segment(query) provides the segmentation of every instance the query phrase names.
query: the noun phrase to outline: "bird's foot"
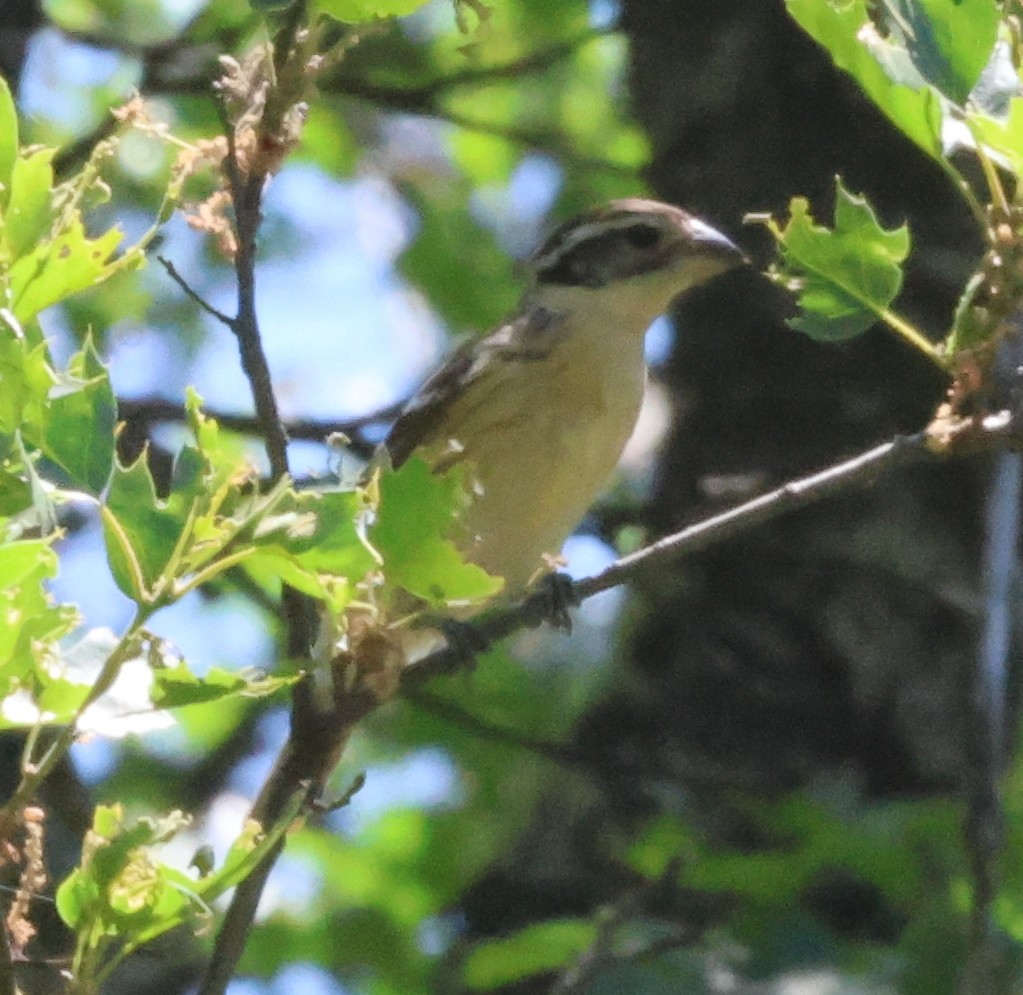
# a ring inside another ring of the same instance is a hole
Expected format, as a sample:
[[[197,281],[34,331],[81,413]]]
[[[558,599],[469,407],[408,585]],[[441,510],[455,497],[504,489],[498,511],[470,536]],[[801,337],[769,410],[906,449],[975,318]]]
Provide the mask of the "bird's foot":
[[[572,632],[572,621],[570,610],[578,607],[582,600],[576,590],[575,583],[569,575],[561,572],[547,574],[535,583],[531,591],[529,600],[535,607],[535,626],[545,622],[568,633]]]
[[[490,647],[491,643],[481,631],[471,623],[448,617],[438,617],[430,620],[428,624],[441,632],[449,649],[458,657],[460,665],[469,670],[474,670],[478,656],[486,652]]]

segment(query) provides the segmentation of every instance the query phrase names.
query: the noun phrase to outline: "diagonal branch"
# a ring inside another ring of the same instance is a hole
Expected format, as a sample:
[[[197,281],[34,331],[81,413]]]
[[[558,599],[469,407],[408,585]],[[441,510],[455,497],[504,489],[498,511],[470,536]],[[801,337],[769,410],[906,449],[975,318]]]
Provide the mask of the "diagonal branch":
[[[169,276],[187,296],[205,312],[230,329],[234,330],[234,319],[228,315],[214,307],[193,288],[180,273],[172,261],[161,255],[156,255],[158,260],[164,268]]]
[[[625,583],[645,569],[685,555],[690,555],[752,529],[791,511],[830,497],[862,487],[893,469],[934,455],[928,434],[923,432],[912,435],[899,436],[857,456],[809,476],[789,482],[774,490],[659,540],[616,561],[600,573],[572,584],[572,594],[580,601]],[[549,617],[551,595],[546,591],[536,591],[514,605],[488,613],[470,625],[472,645],[485,648],[523,628],[538,626]],[[464,654],[448,646],[409,666],[403,676],[402,687],[415,688],[437,675],[454,672],[464,665]]]

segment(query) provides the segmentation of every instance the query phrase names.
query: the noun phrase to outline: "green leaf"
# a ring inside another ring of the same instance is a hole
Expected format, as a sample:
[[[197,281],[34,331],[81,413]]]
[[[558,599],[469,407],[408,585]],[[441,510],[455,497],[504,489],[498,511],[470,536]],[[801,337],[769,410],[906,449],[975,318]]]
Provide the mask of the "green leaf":
[[[815,224],[806,198],[794,198],[790,204],[790,222],[782,229],[772,221],[769,226],[780,246],[783,261],[775,274],[776,280],[797,290],[801,314],[789,322],[791,326],[818,340],[841,341],[859,335],[887,314],[888,306],[900,290],[902,278],[901,264],[908,254],[910,242],[908,229],[905,225],[893,230],[882,229],[865,198],[851,194],[836,180],[835,226],[831,230]]]
[[[907,137],[933,158],[942,162],[942,110],[938,94],[929,87],[915,89],[894,81],[863,40],[878,36],[868,14],[865,0],[785,0],[788,11],[801,27],[829,52],[834,63],[853,77],[875,103]]]
[[[1023,97],[1014,97],[1009,102],[1007,115],[997,118],[973,112],[967,116],[973,132],[977,140],[995,153],[995,158],[1002,156],[1006,159],[1009,167],[1017,175],[1023,174]]]
[[[520,292],[514,272],[514,263],[498,244],[494,235],[468,213],[456,206],[471,189],[459,185],[455,189],[425,192],[409,187],[405,192],[420,216],[416,238],[400,257],[399,265],[403,273],[425,292],[432,305],[456,328],[477,330],[489,327],[501,319],[515,306]]]
[[[365,500],[357,491],[330,491],[318,492],[306,491],[296,496],[296,510],[312,514],[312,528],[290,539],[287,549],[302,566],[311,570],[359,579],[379,564],[375,555],[365,542],[360,525],[365,513]],[[262,541],[268,536],[270,523],[266,522],[257,532],[256,539]]]
[[[155,670],[151,697],[154,705],[162,709],[176,708],[216,701],[235,696],[258,697],[269,695],[296,682],[298,676],[250,679],[241,674],[214,667],[201,677],[192,673],[184,662],[172,667],[160,667]]]
[[[47,400],[51,390],[58,381],[48,362],[48,351],[44,342],[32,347],[24,335],[16,333],[0,315],[0,382],[4,386],[0,393],[0,432],[12,434],[21,427],[30,435],[44,424]]]
[[[3,234],[12,259],[16,260],[33,249],[48,235],[53,224],[51,199],[54,176],[51,164],[55,149],[41,149],[31,154],[18,157],[15,161],[11,178],[11,190],[4,221]]]
[[[32,486],[24,473],[12,471],[0,463],[0,523],[8,521],[16,516],[24,514],[31,509],[33,502]]]
[[[77,612],[70,606],[54,606],[46,588],[46,582],[57,574],[57,557],[48,540],[35,539],[0,543],[0,616],[5,622],[0,628],[0,697],[4,697],[20,687],[31,687],[35,682],[36,669],[43,663],[58,641],[73,630],[77,621]]]
[[[147,848],[169,841],[191,821],[177,811],[159,819],[143,818],[125,827],[120,806],[98,806],[92,829],[86,840],[81,866],[65,879],[57,890],[56,905],[61,918],[94,948],[100,949],[114,937],[119,944],[150,930],[161,922],[171,925],[179,921],[182,910],[191,904],[191,896],[182,877],[151,858]]]
[[[503,136],[477,132],[467,129],[462,129],[455,132],[449,139],[452,159],[455,164],[479,188],[489,185],[505,187],[520,158],[520,152],[516,145]],[[503,116],[491,111],[489,119],[514,119],[512,114],[505,112]],[[469,216],[463,218],[456,214],[460,221],[471,223]],[[473,104],[479,104],[478,95],[473,92]],[[481,118],[487,115],[477,112]]]
[[[429,0],[316,0],[314,7],[315,11],[345,23],[359,23],[381,18],[405,16],[425,5]]]
[[[87,239],[81,220],[75,217],[66,228],[50,242],[43,242],[34,250],[16,261],[9,271],[13,311],[17,319],[23,323],[46,308],[79,291],[89,288],[113,273],[115,267],[111,259],[122,239],[122,233],[114,228],[95,239]]]
[[[467,500],[461,474],[456,470],[443,475],[434,474],[423,460],[412,458],[398,470],[381,473],[379,480],[380,501],[376,520],[370,531],[369,540],[382,558],[385,577],[388,581],[435,605],[486,599],[498,593],[504,581],[490,575],[476,565],[466,563],[453,542],[448,537],[456,523],[457,513]]]
[[[113,466],[115,447],[116,402],[106,369],[88,337],[81,351],[72,357],[66,373],[59,375],[57,384],[51,389],[49,401],[44,414],[45,421],[41,446],[47,456],[67,471],[75,483],[96,495],[106,486]]]
[[[366,512],[366,499],[359,491],[290,492],[280,503],[274,513],[262,519],[251,537],[256,551],[245,560],[245,568],[259,583],[284,582],[315,598],[329,602],[334,611],[341,612],[354,595],[356,583],[379,566],[379,558],[365,541],[363,523]]]
[[[103,515],[105,540],[112,573],[120,589],[133,600],[141,601],[169,561],[185,523],[185,514],[178,511],[177,507],[157,499],[155,486],[144,453],[131,465],[125,468],[116,462]]]
[[[952,330],[945,341],[943,350],[947,355],[955,356],[963,352],[979,348],[996,334],[1000,323],[996,315],[977,300],[984,300],[987,280],[983,273],[975,273],[968,282],[958,302],[953,322]]]
[[[464,979],[469,988],[487,990],[520,981],[532,975],[557,969],[573,961],[593,944],[597,935],[597,927],[593,921],[585,919],[558,919],[529,926],[510,936],[476,945],[464,962]]]
[[[277,842],[285,829],[291,825],[298,816],[302,801],[302,794],[300,790],[295,795],[271,833],[267,831],[270,827],[261,827],[252,820],[247,821],[240,835],[232,844],[221,867],[213,873],[207,875],[194,885],[196,894],[201,895],[205,901],[212,902],[227,890],[242,881]]]
[[[240,468],[247,465],[246,448],[240,437],[227,433],[222,433],[218,422],[202,413],[202,397],[191,387],[187,387],[185,401],[187,424],[195,440],[195,445],[185,446],[175,461],[174,474],[174,488],[192,494],[210,491],[232,480],[237,480]]]
[[[0,75],[0,188],[0,214],[4,213],[10,194],[12,173],[17,159],[19,137],[17,113],[10,89],[6,81]]]
[[[964,105],[991,55],[997,39],[1001,13],[994,0],[888,0],[890,15],[888,22],[894,35],[899,38],[922,77],[955,103]]]

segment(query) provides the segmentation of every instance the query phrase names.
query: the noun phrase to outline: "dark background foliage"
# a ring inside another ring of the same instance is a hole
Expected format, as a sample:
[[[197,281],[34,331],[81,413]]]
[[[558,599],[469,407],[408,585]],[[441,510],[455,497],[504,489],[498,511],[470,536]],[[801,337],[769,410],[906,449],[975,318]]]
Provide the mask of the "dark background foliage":
[[[508,919],[494,920],[491,901],[495,893],[508,894],[509,920],[516,925],[538,914],[576,913],[613,898],[622,882],[600,872],[607,836],[629,835],[655,812],[681,808],[718,843],[746,853],[793,842],[774,838],[750,816],[752,798],[767,802],[786,790],[839,785],[867,809],[881,799],[956,796],[967,769],[968,690],[976,632],[977,569],[985,464],[978,461],[901,473],[860,494],[798,514],[637,583],[625,637],[623,677],[577,721],[573,741],[594,762],[600,791],[583,799],[570,820],[561,805],[542,808],[515,860],[476,886],[471,907],[483,932],[508,927]],[[836,173],[878,207],[885,225],[909,221],[916,245],[901,307],[934,333],[943,328],[980,250],[963,206],[938,168],[915,151],[774,3],[626,2],[621,23],[630,40],[630,106],[654,142],[648,182],[666,200],[682,203],[734,232],[746,211],[783,211],[790,197],[804,193],[825,217]],[[732,502],[924,422],[943,394],[942,380],[899,343],[877,333],[840,348],[795,336],[783,326],[787,300],[754,273],[743,271],[693,295],[678,308],[681,333],[664,371],[674,412],[650,502],[640,512],[654,534],[667,532]],[[906,919],[872,883],[843,868],[839,859],[793,900],[792,914],[847,939],[896,942]],[[703,927],[734,915],[730,902],[710,909],[683,891],[670,899],[676,914]],[[532,873],[539,843],[544,850],[567,846],[569,855],[538,882]],[[754,254],[766,251],[753,232],[745,243]]]
[[[949,991],[960,966],[964,924],[960,799],[969,769],[968,693],[975,642],[980,528],[987,464],[974,460],[899,471],[864,492],[797,513],[675,566],[646,572],[630,591],[617,626],[576,641],[520,639],[516,655],[573,661],[597,646],[611,661],[599,680],[511,662],[505,654],[373,719],[353,764],[384,769],[412,750],[442,749],[467,785],[464,804],[398,807],[361,835],[342,819],[295,842],[320,884],[308,910],[277,910],[254,929],[246,970],[284,985],[283,965],[300,962],[322,968],[293,989],[379,992],[464,989],[474,943],[559,917],[606,917],[636,941],[601,951],[605,961],[566,992],[718,991],[767,992],[776,980],[814,971],[845,990]],[[482,58],[500,62],[565,45],[566,59],[457,89],[431,83],[452,73],[450,51],[395,29],[368,38],[324,87],[303,157],[344,178],[371,159],[418,214],[418,235],[398,265],[454,330],[484,326],[514,299],[511,269],[491,232],[467,208],[475,187],[539,147],[565,171],[556,213],[642,189],[686,207],[739,238],[760,265],[771,253],[764,231],[742,225],[747,211],[783,212],[791,195],[805,195],[826,218],[838,173],[850,189],[867,194],[887,227],[908,221],[915,242],[901,308],[938,337],[982,248],[946,176],[902,137],[791,21],[779,0],[623,0],[615,30],[627,44],[626,79],[586,75],[586,6],[497,1],[493,37],[481,37]],[[612,545],[638,526],[655,536],[926,421],[944,392],[942,378],[905,347],[877,331],[842,347],[812,342],[783,325],[790,301],[751,267],[687,298],[676,313],[679,332],[658,373],[671,413],[649,490],[618,488],[585,525]],[[225,789],[238,765],[274,737],[261,708],[253,703],[201,747],[197,719],[184,757],[129,744],[90,789],[96,797],[203,812]],[[217,130],[206,92],[215,54],[247,35],[244,5],[212,3],[171,42],[138,44],[117,34],[118,17],[90,43],[135,53],[144,92],[174,100],[178,120],[197,132]],[[582,136],[553,98],[562,86],[594,86],[593,101],[610,122],[631,115],[650,138],[647,165],[600,162],[600,138]],[[185,354],[204,331],[170,286],[147,284],[147,300],[98,296],[68,320],[107,336],[124,301],[155,327],[177,326],[169,348]],[[411,118],[454,122],[457,168],[425,167],[405,150],[398,169],[386,163],[388,129]],[[118,990],[188,991],[197,945],[179,936],[126,971]],[[33,4],[4,7],[0,49],[8,79],[18,79],[19,43],[47,25]],[[80,783],[71,773],[49,800],[59,825],[81,831]],[[502,992],[550,991],[555,974],[512,974]],[[271,219],[264,244],[273,258],[295,237],[286,220]],[[124,442],[146,438],[151,423],[130,420]],[[515,37],[500,58],[490,56],[505,30]],[[135,203],[152,204],[153,194],[140,182]],[[210,256],[211,282],[225,270]]]

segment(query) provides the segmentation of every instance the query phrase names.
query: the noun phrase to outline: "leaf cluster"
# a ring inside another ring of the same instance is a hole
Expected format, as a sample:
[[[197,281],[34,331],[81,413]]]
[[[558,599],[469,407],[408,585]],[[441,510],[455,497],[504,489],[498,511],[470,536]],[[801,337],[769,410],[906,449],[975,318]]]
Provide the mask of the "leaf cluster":
[[[976,381],[989,376],[993,355],[1020,296],[1020,214],[1007,192],[1017,189],[1021,157],[1019,59],[1016,21],[1004,17],[995,0],[970,0],[960,3],[895,0],[883,3],[786,0],[790,14],[857,83],[891,122],[945,172],[972,212],[988,249],[938,344],[894,309],[912,243],[907,225],[884,229],[867,199],[849,192],[837,178],[833,227],[818,225],[805,198],[793,198],[786,222],[765,221],[780,250],[780,261],[772,270],[775,280],[795,293],[801,311],[790,323],[798,330],[821,341],[842,341],[859,336],[880,321],[953,377],[959,406],[965,410],[964,395],[977,393]],[[979,194],[970,183],[971,166],[978,166],[987,189]]]
[[[200,396],[190,391],[186,401],[187,440],[176,454],[168,489],[157,488],[146,453],[125,464],[117,455],[117,410],[108,370],[89,337],[64,367],[55,361],[39,320],[42,313],[145,263],[147,249],[180,192],[181,176],[172,176],[158,217],[139,239],[127,247],[117,226],[90,236],[90,214],[108,197],[102,164],[117,152],[121,136],[105,139],[75,176],[59,182],[53,171],[54,150],[21,146],[12,94],[0,79],[0,555],[0,600],[7,620],[0,638],[0,727],[27,734],[20,781],[0,812],[0,837],[13,839],[25,806],[82,733],[145,732],[172,710],[276,694],[296,680],[297,674],[236,676],[216,667],[200,677],[173,647],[149,631],[150,619],[195,591],[241,583],[276,599],[284,584],[316,600],[343,636],[346,611],[354,604],[371,613],[400,587],[435,608],[492,596],[501,582],[462,560],[448,536],[465,493],[460,478],[435,476],[414,459],[399,471],[378,471],[362,486],[296,490],[288,478],[264,487],[242,441],[202,413]],[[58,889],[57,910],[78,938],[73,971],[80,991],[92,991],[134,950],[184,922],[209,914],[208,902],[242,879],[272,848],[298,809],[288,812],[272,827],[247,826],[219,869],[206,871],[197,880],[160,862],[153,853],[189,823],[181,816],[127,821],[119,808],[99,808],[78,869]],[[47,588],[58,570],[67,514],[72,509],[101,520],[108,571],[132,607],[131,621],[118,633],[86,626],[73,605],[57,603]],[[134,696],[121,693],[129,671],[136,677]]]

